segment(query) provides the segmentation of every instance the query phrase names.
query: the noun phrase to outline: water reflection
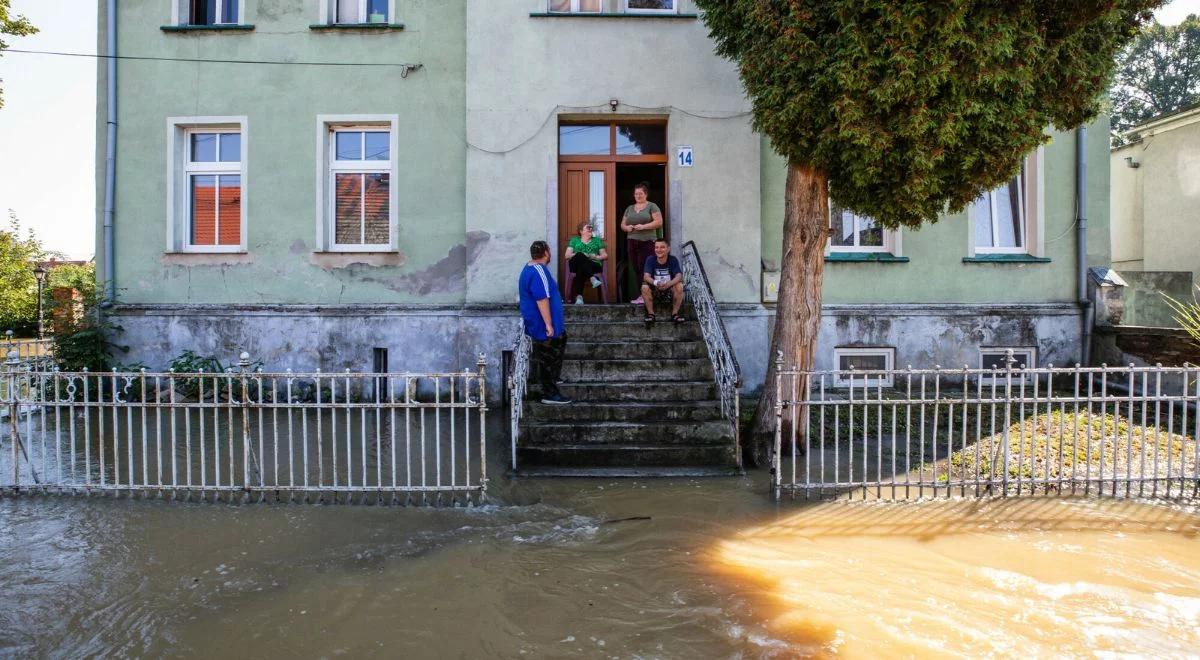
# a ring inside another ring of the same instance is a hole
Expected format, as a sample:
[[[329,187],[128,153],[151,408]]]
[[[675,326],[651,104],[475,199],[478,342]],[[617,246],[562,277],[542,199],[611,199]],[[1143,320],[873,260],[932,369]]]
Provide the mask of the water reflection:
[[[832,503],[809,508],[743,532],[715,547],[715,564],[731,576],[760,584],[759,611],[771,631],[815,654],[925,656],[933,653],[968,656],[1005,655],[1113,655],[1185,656],[1200,648],[1200,518],[1193,511],[1121,501],[1035,499],[984,501],[943,501],[915,503]]]

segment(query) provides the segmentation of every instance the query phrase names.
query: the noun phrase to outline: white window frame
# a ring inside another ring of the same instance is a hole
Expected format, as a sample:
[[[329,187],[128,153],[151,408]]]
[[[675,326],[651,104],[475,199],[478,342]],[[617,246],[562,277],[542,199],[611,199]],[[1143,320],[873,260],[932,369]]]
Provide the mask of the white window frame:
[[[853,384],[855,388],[864,387],[891,387],[894,381],[893,374],[895,367],[895,348],[888,346],[877,346],[873,347],[838,347],[834,349],[833,367],[835,372],[834,387],[850,387],[852,379],[845,377],[853,372],[841,370],[841,357],[860,355],[878,356],[882,355],[885,359],[885,368],[886,374],[883,378],[873,377],[853,377]]]
[[[196,25],[189,22],[190,8],[190,4],[191,0],[175,0],[172,3],[172,25]],[[217,3],[216,12],[219,21],[213,25],[245,25],[245,6],[248,0],[238,0],[238,14],[236,23],[227,23],[219,22],[223,5],[228,0],[213,0]]]
[[[894,256],[901,256],[901,235],[899,231],[883,228],[883,246],[837,246],[832,243],[832,233],[827,240],[826,247],[826,255],[834,253],[879,253],[890,254]],[[854,212],[855,228],[853,235],[858,243],[859,225],[858,221],[863,217]],[[836,206],[830,200],[829,206],[830,228]]]
[[[984,354],[1004,353],[1012,349],[1016,361],[1013,365],[1013,370],[1020,370],[1012,379],[1012,383],[1028,383],[1029,375],[1026,370],[1037,368],[1037,348],[1026,346],[1022,347],[1014,346],[980,346],[979,351],[980,379],[983,384],[988,385],[992,384],[993,380],[998,384],[1005,382],[1007,376],[1001,375],[994,377],[990,374],[993,365],[983,363]],[[995,365],[999,368],[998,374],[1006,374],[1006,364]],[[1022,356],[1028,360],[1021,360]],[[1020,369],[1023,364],[1025,369]]]
[[[604,5],[604,0],[599,0],[597,11],[585,10],[580,9],[581,0],[570,0],[570,8],[567,12],[561,11],[556,11],[551,9],[551,0],[546,0],[546,7],[547,13],[562,14],[574,14],[578,13],[583,14],[596,14],[603,13]]]
[[[976,228],[975,199],[967,206],[968,248],[968,256],[973,257],[978,255],[1003,254],[1029,255],[1040,258],[1045,255],[1044,147],[1040,147],[1027,157],[1024,164],[1024,172],[1019,177],[1018,185],[1022,200],[1020,207],[1023,247],[982,247],[976,245]],[[987,191],[987,195],[991,204],[993,243],[997,242],[998,228],[994,220],[997,214],[994,191]]]
[[[317,119],[317,171],[316,184],[317,250],[332,252],[394,252],[398,250],[399,162],[399,115],[320,115]],[[369,172],[389,173],[389,242],[381,244],[336,244],[334,236],[335,208],[334,181],[336,172]],[[348,161],[340,164],[335,158],[334,140],[337,132],[350,131],[389,131],[390,161]]]
[[[320,18],[319,22],[328,25],[352,25],[354,24],[340,23],[337,20],[337,4],[336,0],[320,0]],[[397,22],[396,13],[396,0],[387,0],[388,15],[386,22],[379,25],[388,24],[394,24]],[[357,24],[368,24],[369,18],[366,14],[367,0],[358,0],[360,4],[359,13],[359,20]]]
[[[249,208],[248,161],[249,134],[247,116],[203,116],[199,117],[171,117],[167,119],[168,141],[168,152],[166,176],[167,204],[166,251],[170,253],[243,253],[247,251],[247,232]],[[241,178],[241,212],[239,234],[239,245],[191,245],[190,240],[191,217],[190,176],[202,174],[227,175],[237,173]],[[195,163],[190,163],[191,135],[198,133],[234,133],[240,133],[240,163]]]
[[[623,7],[625,13],[642,14],[674,14],[679,13],[679,6],[682,0],[673,0],[673,9],[648,9],[630,8],[629,3],[630,0],[622,0]]]

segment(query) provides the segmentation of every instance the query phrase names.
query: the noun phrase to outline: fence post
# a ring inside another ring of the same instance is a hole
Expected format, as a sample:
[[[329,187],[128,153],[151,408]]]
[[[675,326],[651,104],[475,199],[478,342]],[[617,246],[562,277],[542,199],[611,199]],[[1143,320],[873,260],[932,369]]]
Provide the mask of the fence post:
[[[782,429],[783,393],[782,384],[783,352],[778,350],[775,362],[776,371],[775,394],[775,423],[774,454],[771,461],[772,480],[774,493],[776,500],[781,499],[781,482],[782,474],[780,458],[782,449]]]
[[[238,368],[241,389],[242,423],[243,459],[243,490],[248,495],[250,491],[250,454],[249,405],[247,371],[250,364],[248,352],[242,351],[239,356]]]
[[[486,389],[486,355],[479,352],[477,359],[477,364],[479,384],[479,427],[480,439],[479,456],[480,472],[481,472],[479,485],[481,497],[486,496],[487,482],[486,439],[486,414],[487,410]],[[466,476],[469,481],[470,477],[468,473]]]
[[[6,396],[9,410],[10,434],[10,442],[12,447],[13,485],[14,489],[19,487],[18,433],[19,429],[18,414],[17,374],[20,361],[16,349],[10,349],[7,353],[5,365]],[[12,330],[8,330],[5,335],[11,341]]]

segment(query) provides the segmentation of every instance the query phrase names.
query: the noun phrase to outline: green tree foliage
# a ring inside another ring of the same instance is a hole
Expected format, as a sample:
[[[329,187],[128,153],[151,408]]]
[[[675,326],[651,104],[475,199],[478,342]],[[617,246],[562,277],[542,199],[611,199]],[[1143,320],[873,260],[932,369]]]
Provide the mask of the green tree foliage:
[[[8,230],[0,230],[0,330],[12,329],[20,333],[27,332],[36,325],[37,287],[33,271],[34,263],[46,257],[46,252],[32,231],[26,232],[23,237],[17,216],[11,210]]]
[[[1200,17],[1193,14],[1176,26],[1165,26],[1155,22],[1147,26],[1119,56],[1117,70],[1110,94],[1113,106],[1112,123],[1114,144],[1123,143],[1122,133],[1156,116],[1172,112],[1200,102]]]
[[[0,37],[4,35],[23,36],[35,34],[39,31],[24,16],[12,14],[10,8],[10,0],[0,0]],[[0,38],[0,53],[9,46],[4,40]],[[0,109],[4,104],[2,89],[0,89]]]
[[[1162,0],[948,0],[937,2],[898,0],[697,0],[719,53],[735,61],[753,106],[755,125],[790,162],[806,164],[828,174],[833,201],[891,227],[921,225],[948,209],[959,211],[973,199],[1017,175],[1024,155],[1047,140],[1046,127],[1071,128],[1095,117],[1117,55]]]

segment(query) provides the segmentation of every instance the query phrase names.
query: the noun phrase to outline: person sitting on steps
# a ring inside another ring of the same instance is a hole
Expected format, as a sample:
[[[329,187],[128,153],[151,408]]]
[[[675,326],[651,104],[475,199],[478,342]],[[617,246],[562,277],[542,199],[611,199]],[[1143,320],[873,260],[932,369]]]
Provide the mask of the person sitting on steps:
[[[582,293],[586,282],[590,281],[593,288],[600,289],[601,283],[597,276],[602,270],[602,263],[607,257],[604,240],[595,234],[590,221],[583,221],[578,226],[579,235],[570,239],[564,256],[568,263],[568,267],[574,275],[569,294],[576,304],[583,304]]]
[[[643,282],[641,290],[646,311],[645,320],[647,324],[655,322],[655,304],[671,305],[672,322],[681,323],[685,320],[679,313],[684,299],[684,288],[682,272],[678,259],[670,254],[669,243],[664,239],[657,239],[654,244],[654,255],[646,259],[643,269]]]

